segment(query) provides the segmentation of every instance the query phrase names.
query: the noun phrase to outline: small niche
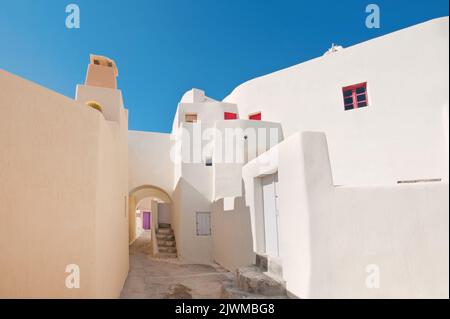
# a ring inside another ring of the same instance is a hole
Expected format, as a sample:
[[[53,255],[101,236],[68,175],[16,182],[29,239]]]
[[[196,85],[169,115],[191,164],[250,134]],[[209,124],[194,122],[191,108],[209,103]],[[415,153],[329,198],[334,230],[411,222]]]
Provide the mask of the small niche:
[[[94,101],[89,101],[85,103],[87,104],[86,105],[94,109],[95,109],[100,112],[103,113],[102,108],[102,107],[98,102]]]

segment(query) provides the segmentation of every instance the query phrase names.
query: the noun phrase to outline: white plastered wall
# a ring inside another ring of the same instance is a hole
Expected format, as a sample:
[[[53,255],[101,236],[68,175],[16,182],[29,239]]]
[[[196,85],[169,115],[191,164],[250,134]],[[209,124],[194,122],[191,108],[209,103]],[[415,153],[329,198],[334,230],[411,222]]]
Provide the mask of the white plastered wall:
[[[129,190],[145,185],[149,185],[158,187],[164,190],[170,195],[173,190],[173,163],[170,158],[171,145],[170,134],[145,132],[139,131],[128,131],[129,170]]]
[[[213,199],[216,200],[232,197],[241,197],[243,193],[242,184],[242,168],[245,164],[277,144],[283,140],[283,132],[279,123],[275,123],[263,121],[242,120],[224,121],[216,121],[215,128],[217,131],[214,141],[213,162],[213,193]],[[239,150],[244,153],[241,158],[236,154]],[[229,155],[230,150],[228,145],[232,145],[231,154]],[[227,156],[231,156],[231,161],[228,161]]]
[[[255,255],[253,251],[252,240],[252,234],[250,231],[250,216],[249,209],[245,204],[244,197],[240,196],[232,199],[233,203],[233,209],[228,211],[224,210],[224,199],[216,200],[212,205],[212,221],[213,244],[213,260],[218,263],[230,271],[234,272],[237,268],[250,265],[255,262]]]
[[[158,203],[158,223],[162,223],[169,224],[171,223],[171,205],[166,203]]]
[[[335,185],[393,185],[402,180],[441,178],[448,181],[448,159],[446,152],[448,142],[443,131],[449,132],[442,121],[442,109],[448,107],[449,93],[449,37],[448,16],[421,24],[372,40],[342,50],[247,82],[236,88],[224,101],[238,104],[241,119],[256,111],[262,111],[263,120],[281,123],[286,137],[300,131],[322,131],[327,135],[334,181]],[[342,87],[367,81],[369,106],[358,110],[344,111]]]
[[[261,167],[255,159],[243,168],[247,202],[250,206],[252,231],[255,251],[263,250],[258,222],[261,200],[258,196],[258,176],[278,171],[279,180],[280,246],[284,277],[289,291],[302,298],[448,298],[448,183],[423,183],[415,185],[404,185],[368,187],[347,186],[339,187],[333,186],[325,135],[320,133],[296,133],[266,153],[278,159],[278,164],[273,167]],[[380,287],[372,290],[366,286],[368,265],[377,265],[380,270]]]
[[[191,185],[183,178],[180,178],[173,194],[174,205],[173,206],[172,223],[176,238],[178,255],[184,260],[191,262],[209,263],[213,261],[212,252],[212,236],[197,236],[196,221],[196,212],[211,212],[211,201],[207,198]]]

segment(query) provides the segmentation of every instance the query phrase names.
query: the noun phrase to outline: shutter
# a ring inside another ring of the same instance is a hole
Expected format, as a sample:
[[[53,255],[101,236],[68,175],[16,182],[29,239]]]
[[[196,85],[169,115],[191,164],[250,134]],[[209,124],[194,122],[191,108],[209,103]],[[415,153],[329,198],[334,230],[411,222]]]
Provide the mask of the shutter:
[[[211,234],[211,221],[210,219],[211,217],[209,212],[197,212],[196,216],[197,234],[199,236],[210,236]]]

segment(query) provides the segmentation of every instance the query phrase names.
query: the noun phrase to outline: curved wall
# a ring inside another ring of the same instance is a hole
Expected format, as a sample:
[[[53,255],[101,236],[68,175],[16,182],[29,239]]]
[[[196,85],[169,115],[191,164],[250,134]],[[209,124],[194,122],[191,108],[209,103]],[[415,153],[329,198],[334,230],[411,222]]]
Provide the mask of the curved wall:
[[[366,42],[345,49],[247,82],[236,88],[224,101],[238,104],[240,117],[245,118],[250,113],[261,111],[263,120],[281,123],[285,136],[301,131],[316,131],[325,132],[328,140],[334,185],[363,185],[394,184],[402,180],[441,178],[448,181],[447,135],[448,126],[443,123],[443,109],[449,106],[449,37],[448,16],[421,24]],[[342,87],[367,81],[370,106],[357,110],[344,111]]]

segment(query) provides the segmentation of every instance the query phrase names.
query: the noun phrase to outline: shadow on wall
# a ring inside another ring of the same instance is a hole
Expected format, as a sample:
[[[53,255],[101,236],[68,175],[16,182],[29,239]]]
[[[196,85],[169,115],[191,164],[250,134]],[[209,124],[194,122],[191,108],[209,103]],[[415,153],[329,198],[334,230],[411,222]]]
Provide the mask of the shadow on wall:
[[[229,211],[224,211],[224,199],[217,200],[212,205],[212,222],[213,242],[214,260],[225,268],[234,272],[237,268],[254,264],[255,260],[255,253],[253,252],[252,237],[249,207],[245,206],[245,195],[233,198],[234,204],[233,210]]]
[[[183,178],[180,178],[174,191],[173,196],[174,203],[172,212],[172,224],[177,242],[178,255],[182,258],[190,262],[207,263],[212,262],[212,236],[201,236],[197,235],[197,227],[196,220],[198,212],[206,213],[211,211],[211,202]]]
[[[448,182],[422,183],[416,185],[334,186],[326,137],[324,133],[302,132],[289,137],[269,152],[279,155],[278,168],[279,183],[278,206],[280,213],[280,236],[283,277],[287,284],[286,288],[300,298],[448,298],[448,255],[449,249],[448,232]],[[255,182],[261,174],[261,166],[256,160],[244,166],[243,173],[252,222],[255,226],[254,246],[258,248],[258,229],[262,228],[258,221],[261,206]],[[372,278],[378,278],[379,284],[372,286]],[[370,275],[375,268],[375,277]]]

